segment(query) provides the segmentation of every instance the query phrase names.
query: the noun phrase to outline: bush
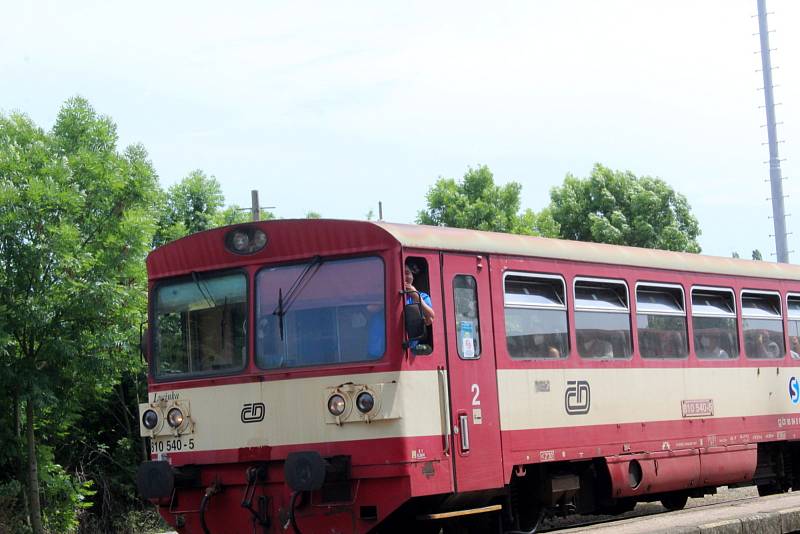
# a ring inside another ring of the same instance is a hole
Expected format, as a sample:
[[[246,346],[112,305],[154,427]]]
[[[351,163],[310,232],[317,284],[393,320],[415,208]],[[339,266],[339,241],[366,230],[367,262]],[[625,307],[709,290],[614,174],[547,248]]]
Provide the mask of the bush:
[[[163,520],[154,507],[150,506],[137,510],[131,510],[115,519],[111,528],[111,531],[120,534],[144,534],[159,533],[171,530],[171,527]],[[108,527],[102,519],[90,514],[83,514],[81,518],[78,534],[105,534],[109,531]]]
[[[25,498],[22,485],[17,480],[12,480],[4,483],[0,483],[0,533],[5,534],[27,534],[32,532],[27,524],[24,503]]]

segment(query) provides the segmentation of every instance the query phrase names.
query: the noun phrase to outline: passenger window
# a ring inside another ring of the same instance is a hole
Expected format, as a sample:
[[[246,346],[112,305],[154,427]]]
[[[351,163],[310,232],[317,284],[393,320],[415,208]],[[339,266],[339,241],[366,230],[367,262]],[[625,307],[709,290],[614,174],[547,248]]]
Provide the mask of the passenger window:
[[[695,288],[692,292],[692,318],[695,353],[699,359],[731,359],[738,358],[739,353],[738,340],[738,331],[736,319],[736,311],[732,290],[717,289]]]
[[[509,355],[514,359],[533,358],[547,358],[552,359],[565,358],[569,352],[567,318],[564,282],[559,278],[549,278],[518,273],[508,273],[504,281],[504,305],[506,338]]]
[[[780,295],[771,293],[742,292],[742,308],[743,330],[745,345],[745,353],[748,358],[763,359],[781,359],[785,354],[783,324],[781,310]]]
[[[787,298],[787,302],[789,341],[790,356],[794,359],[800,359],[800,296],[790,295]]]
[[[478,359],[481,352],[479,316],[477,292],[477,284],[474,277],[467,275],[456,275],[453,281],[454,304],[457,336],[457,348],[459,356],[463,359]]]
[[[584,358],[629,358],[631,354],[631,331],[627,289],[624,283],[610,281],[580,280],[575,281],[575,324],[577,347],[580,356]]]
[[[674,358],[682,358],[688,355],[687,321],[684,306],[683,289],[678,286],[651,286],[639,285],[636,291],[637,319],[637,330],[640,354],[644,358],[655,358],[659,359]]]

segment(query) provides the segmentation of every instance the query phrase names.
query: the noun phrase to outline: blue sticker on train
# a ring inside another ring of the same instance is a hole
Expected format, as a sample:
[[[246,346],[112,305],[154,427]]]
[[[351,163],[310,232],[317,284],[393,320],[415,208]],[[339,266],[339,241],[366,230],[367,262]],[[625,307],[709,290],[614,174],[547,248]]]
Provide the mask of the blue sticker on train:
[[[791,402],[796,405],[800,402],[800,383],[796,377],[792,376],[789,380],[789,394]]]

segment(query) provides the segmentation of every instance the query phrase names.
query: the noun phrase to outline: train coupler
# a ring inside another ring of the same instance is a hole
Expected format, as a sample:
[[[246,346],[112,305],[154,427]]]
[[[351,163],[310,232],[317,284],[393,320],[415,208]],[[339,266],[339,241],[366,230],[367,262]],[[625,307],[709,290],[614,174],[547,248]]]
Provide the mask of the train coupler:
[[[267,467],[264,465],[250,466],[246,472],[246,477],[247,485],[245,489],[241,506],[250,512],[254,525],[257,524],[263,528],[266,533],[271,524],[268,512],[269,508],[269,497],[262,495],[258,497],[257,503],[257,509],[253,507],[253,501],[257,484],[266,482],[267,478]]]

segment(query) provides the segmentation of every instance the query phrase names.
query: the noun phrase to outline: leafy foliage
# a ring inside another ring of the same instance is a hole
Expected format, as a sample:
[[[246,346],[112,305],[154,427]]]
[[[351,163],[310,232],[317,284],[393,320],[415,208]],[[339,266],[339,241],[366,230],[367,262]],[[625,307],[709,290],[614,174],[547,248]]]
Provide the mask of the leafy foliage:
[[[12,534],[21,534],[30,532],[24,505],[23,488],[22,483],[14,479],[0,482],[0,532]]]
[[[153,245],[158,246],[188,234],[206,230],[215,226],[215,219],[224,202],[221,186],[214,176],[208,176],[200,170],[194,170],[180,182],[172,186],[166,194],[161,194],[159,199],[161,216]]]
[[[510,182],[502,186],[496,185],[491,171],[484,165],[475,169],[469,168],[461,180],[457,181],[451,178],[439,178],[426,195],[427,209],[418,212],[417,223],[422,224],[533,235],[547,235],[554,229],[546,218],[541,220],[530,209],[520,213],[520,194],[522,187],[518,182]]]
[[[568,174],[562,186],[551,189],[549,215],[558,227],[560,236],[567,239],[618,244],[678,251],[701,252],[697,238],[700,233],[699,225],[685,197],[675,191],[663,180],[646,176],[638,177],[629,172],[614,171],[597,163],[588,178],[580,179]]]
[[[661,179],[646,176],[638,177],[629,172],[614,171],[597,164],[588,178],[582,179],[567,175],[562,185],[551,190],[551,203],[538,213],[520,207],[521,184],[513,182],[500,186],[495,183],[493,173],[485,166],[468,170],[460,181],[448,178],[439,178],[427,192],[427,209],[418,212],[417,223],[522,234],[681,251],[700,252],[697,238],[700,233],[699,226],[685,197],[675,191]]]
[[[137,497],[133,483],[136,467],[148,455],[138,434],[137,403],[145,394],[144,366],[138,355],[139,327],[146,313],[145,256],[154,245],[217,226],[250,221],[250,212],[231,205],[225,209],[219,181],[197,169],[164,193],[144,148],[137,144],[118,151],[116,126],[110,118],[99,115],[82,97],[65,102],[51,131],[42,130],[23,114],[0,115],[0,374],[0,397],[10,409],[0,412],[0,532],[28,532],[39,529],[32,519],[37,513],[24,493],[40,495],[42,527],[53,532],[137,532],[159,528],[162,523]],[[26,479],[25,412],[33,407],[37,478]],[[40,491],[29,491],[34,479]],[[275,217],[262,210],[262,220]]]
[[[48,530],[52,532],[71,532],[78,528],[79,520],[79,511],[91,507],[92,503],[88,499],[95,494],[92,480],[79,481],[75,476],[67,473],[63,467],[56,462],[52,448],[40,445],[38,450],[40,470],[40,479],[42,483],[43,502],[45,507],[44,522]]]
[[[243,208],[235,204],[225,207],[221,185],[214,176],[207,176],[202,170],[194,170],[178,183],[169,188],[166,193],[160,192],[158,202],[159,217],[156,232],[153,241],[153,246],[160,246],[183,236],[221,226],[250,222],[252,217],[250,208]],[[269,220],[274,218],[274,214],[262,208],[260,212],[260,220]]]
[[[56,531],[71,531],[76,525],[75,515],[83,499],[90,496],[87,485],[64,471],[48,451],[64,442],[87,403],[110,392],[122,373],[139,367],[133,342],[145,302],[144,261],[155,227],[152,217],[158,188],[155,173],[142,146],[133,146],[118,152],[116,126],[109,118],[98,115],[84,98],[72,98],[62,107],[51,133],[44,132],[23,115],[0,116],[0,307],[4,310],[3,343],[0,347],[0,383],[10,385],[16,421],[8,421],[10,428],[19,428],[19,408],[23,403],[35,406],[38,453],[45,525]],[[22,472],[21,435],[17,430],[11,437],[13,456],[5,464],[13,476]],[[33,505],[29,513],[39,515]]]

